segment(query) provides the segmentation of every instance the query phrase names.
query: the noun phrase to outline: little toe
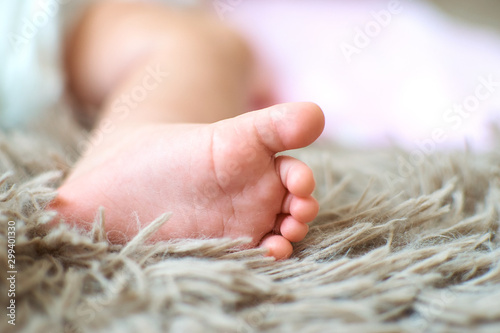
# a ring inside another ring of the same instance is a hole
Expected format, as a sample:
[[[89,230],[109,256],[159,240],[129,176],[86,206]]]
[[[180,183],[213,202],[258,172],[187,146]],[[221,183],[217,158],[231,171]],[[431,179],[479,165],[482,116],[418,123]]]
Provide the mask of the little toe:
[[[299,222],[291,216],[287,216],[282,222],[280,227],[280,231],[283,237],[287,238],[291,242],[298,242],[304,239],[307,234],[309,230],[309,226],[307,224]]]
[[[282,183],[291,194],[302,197],[307,197],[311,195],[315,187],[315,182],[312,170],[304,163],[296,159],[289,156],[279,156],[276,160],[276,166],[281,179]]]
[[[312,221],[317,215],[319,211],[319,205],[316,199],[311,196],[305,198],[294,196],[290,203],[290,213],[293,217],[295,219],[300,222],[304,223],[308,223]]]
[[[277,259],[277,260],[281,260],[289,258],[293,252],[293,248],[289,240],[284,237],[280,235],[268,235],[263,238],[259,246],[268,250],[266,255],[271,256]]]

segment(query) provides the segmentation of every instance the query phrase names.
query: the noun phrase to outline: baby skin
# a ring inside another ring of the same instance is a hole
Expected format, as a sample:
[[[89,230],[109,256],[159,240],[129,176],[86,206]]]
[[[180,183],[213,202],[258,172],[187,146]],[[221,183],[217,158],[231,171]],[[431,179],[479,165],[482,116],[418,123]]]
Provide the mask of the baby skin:
[[[166,212],[174,213],[154,236],[153,241],[180,238],[251,238],[250,247],[266,247],[268,255],[280,259],[289,258],[293,249],[291,243],[301,241],[308,232],[307,224],[316,217],[319,207],[312,195],[315,185],[312,172],[303,162],[287,156],[275,156],[278,152],[307,146],[317,139],[324,127],[324,115],[314,103],[287,103],[245,113],[249,108],[271,101],[272,97],[258,72],[256,63],[242,39],[233,31],[202,12],[173,10],[157,4],[116,2],[98,3],[87,11],[71,37],[66,56],[70,84],[75,95],[81,102],[99,111],[95,114],[87,112],[89,117],[97,118],[95,129],[101,139],[83,155],[58,191],[58,196],[51,206],[66,220],[89,228],[99,206],[105,207],[105,226],[109,241],[116,243],[128,242],[146,224]],[[146,83],[152,88],[125,111],[116,107],[118,101],[130,99],[137,87]],[[138,219],[139,225],[130,222]]]

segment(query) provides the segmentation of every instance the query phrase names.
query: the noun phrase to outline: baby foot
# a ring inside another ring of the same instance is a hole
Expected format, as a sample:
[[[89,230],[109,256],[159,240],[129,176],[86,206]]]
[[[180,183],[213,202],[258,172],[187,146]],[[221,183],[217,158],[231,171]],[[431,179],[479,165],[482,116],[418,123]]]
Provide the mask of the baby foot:
[[[135,218],[141,226],[165,212],[173,212],[173,217],[155,234],[155,239],[192,238],[252,237],[251,247],[260,246],[268,249],[268,255],[281,259],[290,257],[292,250],[291,242],[301,241],[308,232],[307,223],[316,217],[319,207],[312,194],[315,185],[312,172],[304,163],[287,156],[274,156],[277,152],[304,147],[316,140],[323,130],[324,118],[322,111],[313,103],[292,103],[275,106],[211,124],[151,124],[118,130],[78,163],[69,179],[59,189],[59,194],[52,205],[65,219],[89,228],[99,206],[105,207],[107,236],[111,242],[122,243],[131,239],[139,230],[139,226],[128,223]]]

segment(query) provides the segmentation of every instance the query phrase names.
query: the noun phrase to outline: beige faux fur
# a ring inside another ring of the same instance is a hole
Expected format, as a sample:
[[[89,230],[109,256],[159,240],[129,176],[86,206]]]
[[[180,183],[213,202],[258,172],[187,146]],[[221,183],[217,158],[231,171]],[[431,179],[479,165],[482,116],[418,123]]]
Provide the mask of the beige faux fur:
[[[55,195],[54,190],[67,168],[66,162],[74,159],[74,148],[83,137],[67,137],[67,124],[57,123],[51,139],[38,135],[3,133],[0,140],[0,266],[1,332],[145,332],[471,332],[500,332],[500,251],[498,238],[500,202],[500,153],[435,153],[422,162],[412,161],[406,153],[395,148],[385,151],[353,151],[326,144],[295,153],[314,168],[318,186],[315,194],[321,203],[321,214],[312,224],[309,236],[297,245],[292,259],[281,262],[262,257],[259,250],[236,251],[231,248],[242,241],[220,240],[186,240],[144,245],[147,236],[168,219],[168,215],[161,217],[127,246],[109,246],[101,227],[105,224],[105,212],[100,214],[92,233],[86,235],[63,225],[47,233],[43,225],[53,214],[42,209]],[[16,221],[15,282],[16,326],[9,325],[5,310],[12,297],[8,297],[7,228],[9,221]]]

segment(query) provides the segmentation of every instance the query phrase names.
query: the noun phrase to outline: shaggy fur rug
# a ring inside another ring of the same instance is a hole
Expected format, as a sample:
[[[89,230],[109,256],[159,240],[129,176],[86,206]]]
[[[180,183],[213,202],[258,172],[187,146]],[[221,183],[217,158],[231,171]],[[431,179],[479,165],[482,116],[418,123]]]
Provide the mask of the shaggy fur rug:
[[[74,148],[83,137],[68,137],[69,126],[59,125],[50,138],[41,134],[3,133],[0,138],[0,296],[3,313],[0,325],[0,332],[218,332],[500,332],[500,250],[498,237],[500,205],[500,149],[485,153],[457,152],[410,155],[402,150],[355,151],[329,145],[318,146],[294,153],[313,167],[318,185],[315,195],[321,203],[321,211],[307,238],[296,246],[292,259],[280,262],[263,257],[260,250],[235,251],[232,247],[246,240],[181,240],[148,245],[145,240],[168,219],[168,215],[159,218],[125,246],[110,246],[103,231],[105,212],[97,212],[94,230],[87,234],[63,225],[48,231],[43,225],[54,216],[43,208],[55,195],[55,189],[74,158]],[[8,308],[15,301],[15,327]]]

